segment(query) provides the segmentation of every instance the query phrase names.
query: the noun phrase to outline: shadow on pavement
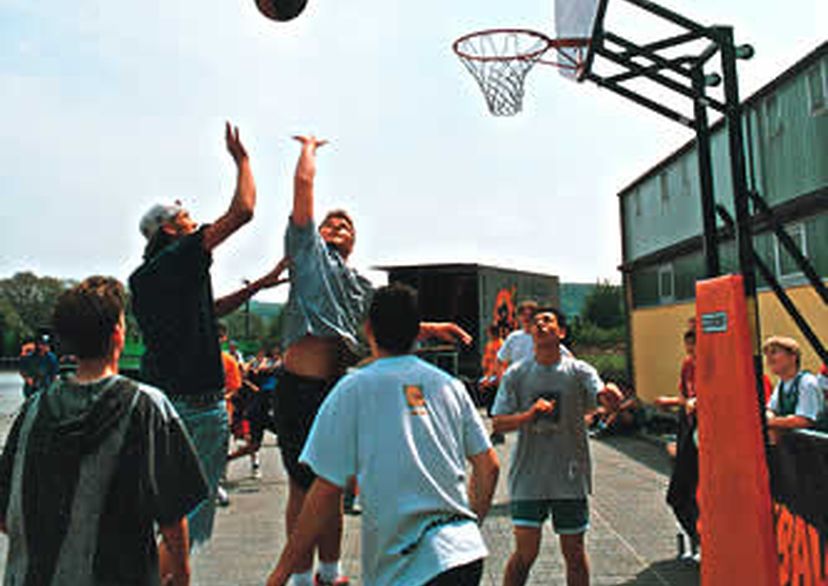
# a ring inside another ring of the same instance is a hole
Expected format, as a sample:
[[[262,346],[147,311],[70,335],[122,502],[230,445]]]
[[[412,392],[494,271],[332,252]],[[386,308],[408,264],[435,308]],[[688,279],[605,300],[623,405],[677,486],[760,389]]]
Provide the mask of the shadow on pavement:
[[[667,583],[671,586],[697,586],[699,582],[699,568],[695,563],[672,559],[657,561],[641,571],[636,577],[622,584],[622,586],[663,586]]]
[[[594,440],[621,453],[647,467],[666,476],[670,476],[672,472],[672,463],[663,446],[654,443],[636,436],[607,436]]]

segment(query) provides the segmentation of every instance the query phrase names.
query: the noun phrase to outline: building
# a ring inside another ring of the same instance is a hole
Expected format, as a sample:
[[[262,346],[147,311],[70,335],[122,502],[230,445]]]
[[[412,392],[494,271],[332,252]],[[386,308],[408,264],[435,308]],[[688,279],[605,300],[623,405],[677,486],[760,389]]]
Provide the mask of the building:
[[[691,141],[662,161],[619,193],[623,257],[623,278],[630,330],[630,363],[638,394],[649,402],[658,395],[675,393],[683,350],[681,339],[688,320],[694,313],[695,281],[704,277],[704,260],[702,254],[702,214],[695,141]],[[824,43],[745,101],[744,132],[749,186],[761,194],[823,280],[828,278],[828,43]],[[752,226],[756,251],[770,267],[824,344],[828,339],[828,310],[777,240],[769,226],[757,217]],[[786,334],[799,339],[804,351],[804,365],[811,370],[819,369],[819,360],[760,276],[758,283],[761,335]],[[716,202],[733,213],[727,137],[722,120],[712,126],[711,144]],[[719,247],[723,273],[738,273],[735,240],[722,229]]]
[[[482,357],[493,334],[501,339],[518,327],[515,312],[518,302],[528,299],[533,299],[544,305],[560,306],[559,278],[555,276],[475,264],[431,264],[431,265],[385,266],[376,268],[388,272],[388,283],[399,282],[417,289],[423,319],[429,321],[452,321],[460,325],[475,338],[471,347],[460,349],[455,370],[473,381],[481,375]]]

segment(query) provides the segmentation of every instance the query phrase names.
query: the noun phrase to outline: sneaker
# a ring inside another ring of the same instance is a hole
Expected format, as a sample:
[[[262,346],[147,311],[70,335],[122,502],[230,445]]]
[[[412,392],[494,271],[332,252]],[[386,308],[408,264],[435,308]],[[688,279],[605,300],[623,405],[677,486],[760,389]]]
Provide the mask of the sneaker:
[[[350,582],[348,577],[340,575],[333,581],[323,580],[317,572],[314,578],[314,586],[349,586]]]
[[[256,463],[252,464],[251,467],[251,472],[250,474],[251,478],[256,479],[261,479],[262,477],[262,473],[261,471],[260,466],[257,461]]]
[[[219,506],[226,507],[230,505],[230,499],[228,494],[225,489],[221,485],[217,489],[216,499]]]

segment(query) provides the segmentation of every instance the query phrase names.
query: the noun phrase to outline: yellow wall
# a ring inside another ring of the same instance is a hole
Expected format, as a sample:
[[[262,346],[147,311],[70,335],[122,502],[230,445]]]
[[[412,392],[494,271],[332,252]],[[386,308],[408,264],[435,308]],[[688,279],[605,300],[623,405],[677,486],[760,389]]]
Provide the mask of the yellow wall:
[[[659,307],[637,309],[632,312],[631,321],[632,354],[636,388],[639,397],[650,403],[659,395],[676,394],[683,351],[682,336],[687,324],[687,319],[695,314],[695,304],[691,302]],[[798,340],[803,350],[803,363],[805,368],[816,372],[820,367],[820,362],[816,355],[772,292],[760,292],[759,297],[761,335],[763,339],[773,335],[788,335]],[[790,287],[787,292],[823,343],[828,345],[828,310],[814,291],[809,287]]]

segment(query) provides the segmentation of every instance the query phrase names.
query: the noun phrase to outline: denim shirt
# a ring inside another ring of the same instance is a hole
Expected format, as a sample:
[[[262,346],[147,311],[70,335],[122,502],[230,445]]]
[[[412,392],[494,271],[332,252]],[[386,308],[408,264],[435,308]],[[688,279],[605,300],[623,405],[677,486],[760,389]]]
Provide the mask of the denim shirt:
[[[367,315],[373,293],[373,287],[369,281],[347,265],[338,251],[324,242],[312,220],[305,226],[296,226],[290,219],[285,237],[285,251],[292,260],[290,273],[291,285],[288,301],[284,310],[283,333],[283,344],[287,348],[306,335],[322,337],[341,337],[354,352],[359,349],[358,333]]]

